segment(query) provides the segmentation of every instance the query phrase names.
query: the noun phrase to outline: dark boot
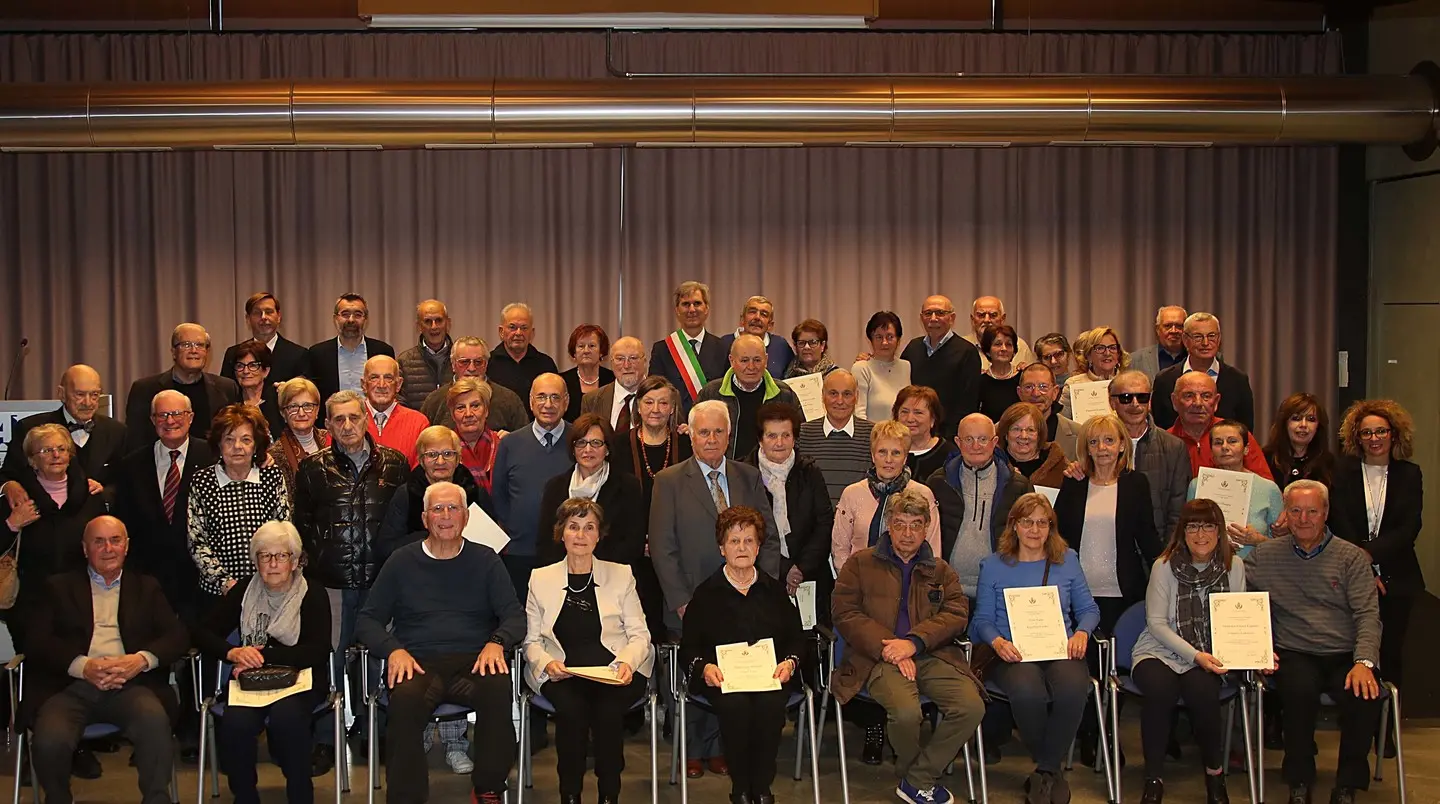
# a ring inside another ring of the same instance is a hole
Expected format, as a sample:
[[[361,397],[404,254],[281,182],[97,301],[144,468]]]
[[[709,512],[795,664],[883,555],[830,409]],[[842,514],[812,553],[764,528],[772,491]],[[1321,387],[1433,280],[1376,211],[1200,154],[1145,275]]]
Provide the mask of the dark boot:
[[[578,794],[562,794],[560,797],[560,804],[581,804],[581,796]]]
[[[1205,773],[1206,804],[1230,804],[1226,787],[1225,774],[1213,774]]]
[[[1343,787],[1336,787],[1332,789],[1330,797],[1330,804],[1355,804],[1355,797],[1353,788]]]
[[[1163,781],[1157,778],[1152,778],[1145,781],[1144,787],[1141,799],[1141,804],[1162,804],[1164,796],[1164,788]]]
[[[1288,804],[1311,804],[1312,795],[1309,784],[1301,784],[1290,785],[1287,800]]]
[[[729,798],[731,804],[754,804],[754,801],[748,793],[732,793]]]

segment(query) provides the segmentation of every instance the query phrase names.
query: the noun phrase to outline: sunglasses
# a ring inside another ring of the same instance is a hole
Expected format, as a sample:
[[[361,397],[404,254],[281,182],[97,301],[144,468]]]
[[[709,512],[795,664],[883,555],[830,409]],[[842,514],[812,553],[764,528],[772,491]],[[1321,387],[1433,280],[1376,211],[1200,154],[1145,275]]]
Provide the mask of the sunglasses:
[[[1121,393],[1111,394],[1111,397],[1118,400],[1122,404],[1131,404],[1137,402],[1141,404],[1149,404],[1153,393],[1147,392],[1140,393]]]

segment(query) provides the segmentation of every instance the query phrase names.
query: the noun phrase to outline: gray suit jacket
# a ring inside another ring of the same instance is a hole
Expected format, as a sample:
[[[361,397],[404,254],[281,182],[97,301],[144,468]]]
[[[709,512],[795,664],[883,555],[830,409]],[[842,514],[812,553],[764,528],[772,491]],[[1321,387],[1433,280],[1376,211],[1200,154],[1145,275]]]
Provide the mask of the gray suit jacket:
[[[677,609],[688,604],[695,588],[713,574],[724,562],[716,544],[715,529],[718,515],[708,482],[697,459],[692,457],[655,475],[649,519],[649,541],[650,555],[665,597],[666,624],[678,631],[680,625]],[[757,566],[773,577],[779,578],[780,560],[778,532],[758,469],[738,461],[725,459],[730,504],[752,507],[760,511],[766,522],[766,536],[761,546]]]
[[[1150,427],[1136,446],[1134,466],[1148,478],[1154,511],[1156,531],[1163,543],[1167,543],[1179,519],[1181,509],[1185,502],[1191,477],[1191,465],[1188,449],[1181,439],[1157,427],[1152,420]]]
[[[1055,433],[1051,434],[1051,440],[1059,444],[1067,460],[1072,461],[1077,460],[1076,451],[1080,428],[1079,424],[1062,413],[1057,418],[1058,424]]]
[[[1158,357],[1159,344],[1152,344],[1146,347],[1131,353],[1129,369],[1141,371],[1153,382],[1155,377],[1159,372]]]

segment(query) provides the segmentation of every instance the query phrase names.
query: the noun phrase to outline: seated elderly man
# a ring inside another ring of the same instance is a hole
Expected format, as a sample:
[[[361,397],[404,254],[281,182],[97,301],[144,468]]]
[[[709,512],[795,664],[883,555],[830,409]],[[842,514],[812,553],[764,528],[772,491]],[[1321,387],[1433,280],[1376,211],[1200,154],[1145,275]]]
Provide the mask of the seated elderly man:
[[[389,802],[425,802],[428,798],[428,776],[422,736],[433,710],[443,702],[473,707],[476,717],[471,801],[499,804],[506,790],[506,780],[516,757],[516,736],[511,718],[512,684],[506,656],[526,635],[525,615],[503,563],[490,548],[462,539],[468,513],[465,491],[451,482],[436,482],[426,488],[421,516],[428,534],[424,541],[400,547],[383,566],[358,617],[357,635],[376,655],[389,657],[385,683],[390,687],[387,772]]]
[[[1377,583],[1366,551],[1333,535],[1328,528],[1329,494],[1325,485],[1309,479],[1292,482],[1283,493],[1290,534],[1263,541],[1245,558],[1245,581],[1250,591],[1269,591],[1278,667],[1276,678],[1282,707],[1285,755],[1282,770],[1289,787],[1288,804],[1310,804],[1316,769],[1313,741],[1321,694],[1328,694],[1339,706],[1340,739],[1335,784],[1330,797],[1331,804],[1353,804],[1355,791],[1367,789],[1369,777],[1368,752],[1374,738],[1380,707],[1380,687],[1375,672],[1380,653],[1381,629]]]
[[[170,668],[183,654],[188,644],[186,631],[154,578],[131,571],[126,578],[123,568],[130,541],[124,524],[113,516],[100,516],[88,523],[82,538],[88,568],[52,576],[46,581],[41,604],[33,610],[32,636],[28,639],[26,685],[19,713],[20,724],[32,724],[34,736],[34,771],[47,803],[70,804],[71,759],[86,725],[99,722],[120,726],[133,746],[142,804],[167,804],[174,756],[171,735],[178,703],[168,684]]]
[[[986,710],[980,686],[956,641],[968,625],[968,601],[956,574],[944,560],[935,556],[925,539],[930,517],[930,503],[919,491],[908,489],[894,494],[885,505],[885,530],[876,546],[853,554],[840,571],[833,594],[833,618],[836,631],[847,644],[842,663],[832,677],[832,691],[842,705],[865,689],[886,710],[889,740],[896,753],[897,797],[913,804],[946,804],[954,799],[937,779],[980,723]],[[930,697],[943,715],[927,742],[922,746],[922,717],[918,695]]]

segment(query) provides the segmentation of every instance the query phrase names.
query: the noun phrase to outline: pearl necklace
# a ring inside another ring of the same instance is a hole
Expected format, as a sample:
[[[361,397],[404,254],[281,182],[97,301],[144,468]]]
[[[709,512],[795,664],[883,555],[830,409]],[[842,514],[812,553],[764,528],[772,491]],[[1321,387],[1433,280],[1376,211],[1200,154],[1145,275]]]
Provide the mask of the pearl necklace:
[[[723,565],[722,570],[727,580],[735,587],[737,591],[744,592],[748,590],[754,584],[758,578],[758,570],[752,566],[752,574],[748,582],[742,582],[738,580],[730,573],[728,565]]]

